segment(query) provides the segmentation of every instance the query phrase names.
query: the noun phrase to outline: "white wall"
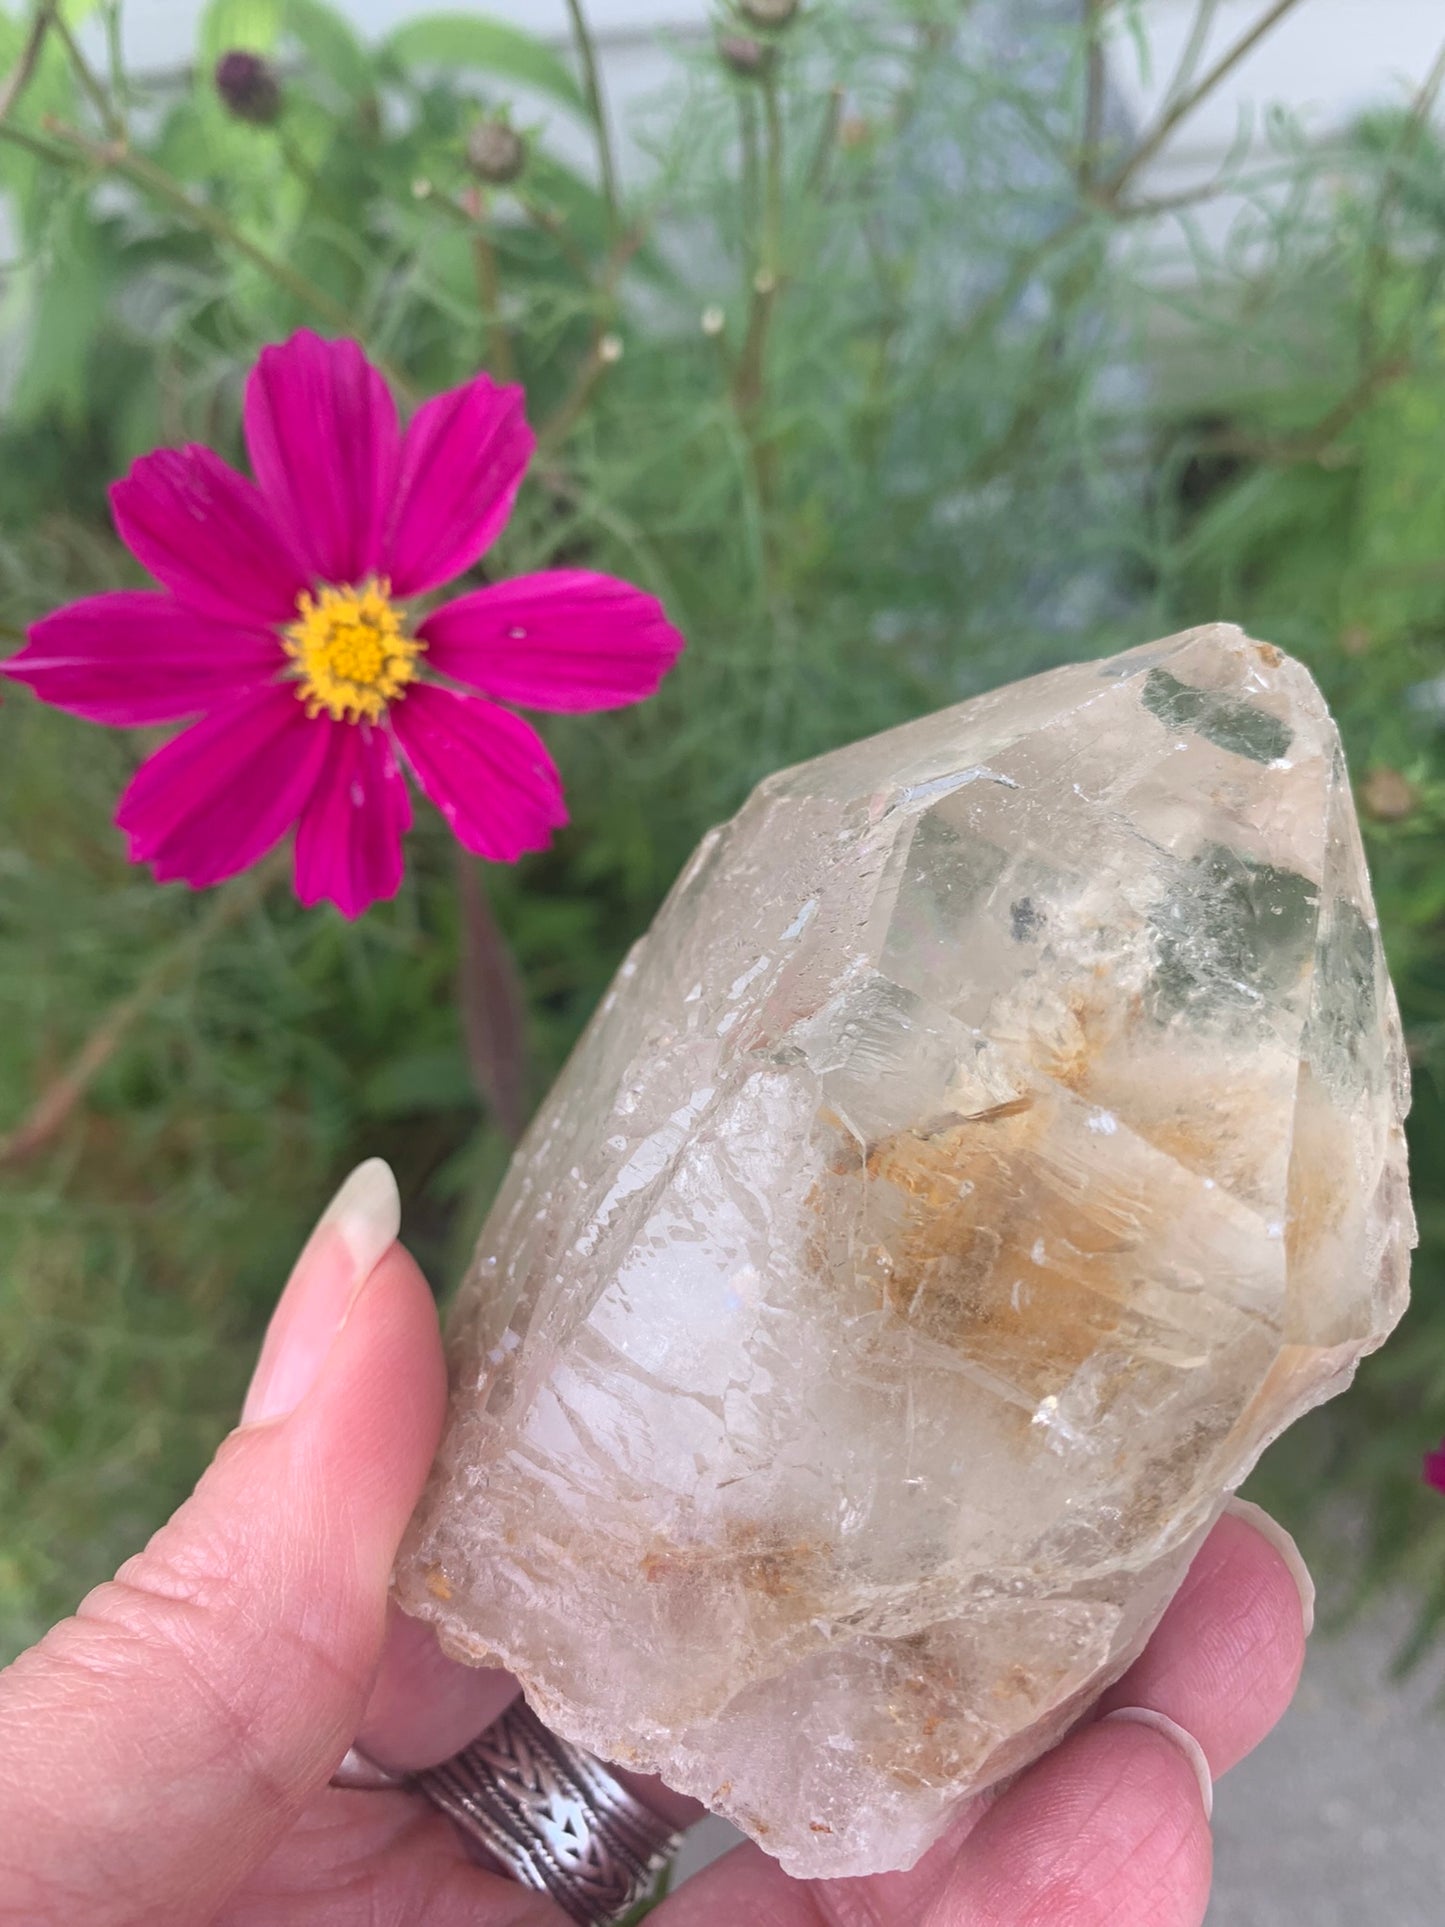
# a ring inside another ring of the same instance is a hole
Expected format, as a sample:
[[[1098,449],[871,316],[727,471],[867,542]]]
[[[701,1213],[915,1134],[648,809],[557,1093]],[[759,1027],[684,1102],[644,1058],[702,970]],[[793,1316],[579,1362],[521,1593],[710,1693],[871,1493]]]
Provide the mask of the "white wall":
[[[570,30],[565,0],[486,0],[486,5],[469,5],[467,0],[387,0],[333,0],[343,14],[367,37],[375,37],[423,11],[472,11],[505,20],[536,33],[564,39]],[[184,63],[193,47],[197,25],[207,0],[126,0],[123,16],[128,61],[140,68],[169,68]],[[707,0],[591,0],[586,12],[599,39],[624,39],[677,26],[696,26],[707,20]]]
[[[1318,129],[1334,128],[1363,106],[1390,97],[1403,98],[1427,71],[1445,34],[1445,0],[1306,0],[1249,55],[1169,154],[1159,176],[1188,167],[1191,157],[1224,153],[1245,116],[1256,116],[1271,102],[1283,102],[1306,113]],[[489,0],[473,7],[468,0],[333,0],[363,35],[377,36],[421,11],[452,9],[485,13],[563,42],[570,34],[565,0]],[[1121,92],[1141,118],[1157,107],[1186,39],[1196,0],[1143,0],[1152,53],[1152,73],[1141,74],[1133,45],[1121,37],[1114,50],[1113,71]],[[612,62],[627,62],[652,36],[704,27],[712,11],[707,0],[587,0],[588,15]],[[182,65],[189,55],[206,0],[126,0],[124,15],[127,57],[142,69]],[[1221,0],[1205,55],[1205,65],[1265,11],[1269,0]],[[858,0],[814,0],[818,4],[852,5]]]

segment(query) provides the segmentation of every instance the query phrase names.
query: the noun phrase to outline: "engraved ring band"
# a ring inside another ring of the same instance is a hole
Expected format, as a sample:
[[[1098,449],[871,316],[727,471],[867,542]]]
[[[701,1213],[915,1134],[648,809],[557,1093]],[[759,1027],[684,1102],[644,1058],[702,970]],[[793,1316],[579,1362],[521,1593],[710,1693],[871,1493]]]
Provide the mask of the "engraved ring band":
[[[389,1774],[353,1747],[331,1784],[351,1788],[399,1788],[423,1794],[454,1822],[471,1845],[484,1849],[519,1883],[546,1893],[578,1927],[613,1927],[649,1892],[681,1836],[646,1808],[605,1764],[550,1732],[519,1696],[479,1738],[438,1766],[407,1774]]]

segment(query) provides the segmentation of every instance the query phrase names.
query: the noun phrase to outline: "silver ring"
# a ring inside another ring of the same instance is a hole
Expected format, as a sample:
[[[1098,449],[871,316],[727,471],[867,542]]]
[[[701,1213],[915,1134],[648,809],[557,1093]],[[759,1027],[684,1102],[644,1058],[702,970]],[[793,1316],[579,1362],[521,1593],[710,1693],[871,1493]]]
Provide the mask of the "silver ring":
[[[611,1927],[651,1890],[680,1836],[636,1799],[605,1764],[549,1732],[520,1697],[477,1739],[442,1765],[408,1775],[405,1784],[433,1801],[467,1837],[495,1856],[519,1883],[548,1894],[579,1927]]]

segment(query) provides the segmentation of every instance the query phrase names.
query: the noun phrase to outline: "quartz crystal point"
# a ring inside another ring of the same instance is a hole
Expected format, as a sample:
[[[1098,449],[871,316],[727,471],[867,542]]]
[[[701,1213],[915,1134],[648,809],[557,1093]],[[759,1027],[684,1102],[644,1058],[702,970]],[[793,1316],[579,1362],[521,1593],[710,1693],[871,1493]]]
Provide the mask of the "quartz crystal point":
[[[1412,1231],[1402,1133],[1406,1065],[1337,733],[1310,675],[1276,649],[1219,625],[1018,684],[771,777],[700,848],[618,978],[518,1154],[450,1321],[451,1419],[398,1568],[399,1597],[460,1657],[510,1666],[556,1731],[614,1761],[652,1771],[731,1818],[798,1876],[853,1875],[913,1864],[957,1804],[1047,1748],[1139,1650],[1226,1496],[1286,1424],[1342,1387],[1403,1311]]]

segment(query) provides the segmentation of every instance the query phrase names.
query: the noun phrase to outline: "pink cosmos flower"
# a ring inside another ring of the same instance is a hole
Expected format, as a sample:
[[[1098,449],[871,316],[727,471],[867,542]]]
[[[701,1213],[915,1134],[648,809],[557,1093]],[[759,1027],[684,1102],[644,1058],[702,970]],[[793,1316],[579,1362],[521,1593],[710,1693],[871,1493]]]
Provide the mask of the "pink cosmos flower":
[[[350,918],[398,890],[412,811],[405,770],[435,804],[465,849],[501,862],[544,847],[566,819],[560,776],[538,734],[501,703],[563,712],[627,705],[651,695],[683,646],[657,601],[631,585],[596,573],[561,568],[470,592],[424,612],[416,603],[475,563],[506,522],[534,447],[519,387],[499,387],[485,375],[425,403],[403,430],[387,385],[356,343],[303,333],[263,351],[246,385],[244,424],[254,483],[198,444],[148,454],[110,492],[120,538],[163,587],[159,592],[120,591],[76,602],[35,624],[24,647],[0,666],[46,701],[99,724],[134,727],[198,717],[141,766],[116,811],[132,860],[151,863],[156,878],[210,886],[255,863],[295,826],[294,885],[303,904],[328,899]]]
[[[1445,1493],[1445,1444],[1424,1456],[1422,1472],[1425,1482],[1440,1492]]]

